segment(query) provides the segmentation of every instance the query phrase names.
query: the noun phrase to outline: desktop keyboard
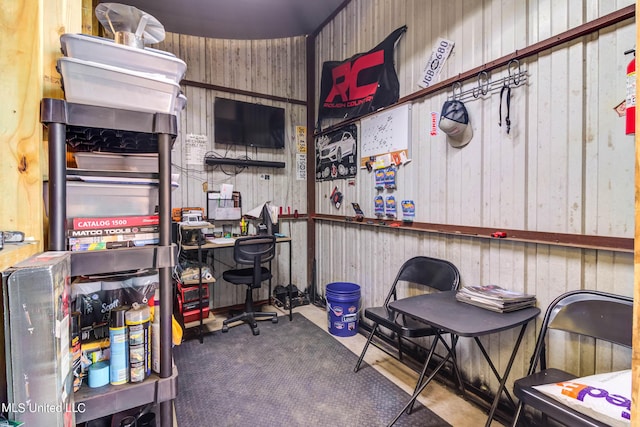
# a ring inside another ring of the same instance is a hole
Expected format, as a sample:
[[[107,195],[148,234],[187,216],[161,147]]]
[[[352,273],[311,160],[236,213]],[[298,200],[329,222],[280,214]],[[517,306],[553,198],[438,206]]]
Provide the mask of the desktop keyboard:
[[[211,227],[214,225],[209,222],[205,221],[184,221],[179,223],[182,225],[191,226],[196,226]]]
[[[207,239],[207,241],[208,241],[215,244],[221,244],[234,243],[236,239],[234,238],[228,238],[223,237],[219,238]]]

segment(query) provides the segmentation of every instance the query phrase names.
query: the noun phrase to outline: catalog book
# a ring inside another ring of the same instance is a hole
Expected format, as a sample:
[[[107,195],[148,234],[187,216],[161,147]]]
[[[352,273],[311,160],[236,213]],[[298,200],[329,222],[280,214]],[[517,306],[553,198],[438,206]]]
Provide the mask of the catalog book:
[[[67,230],[67,234],[68,238],[76,238],[99,237],[130,234],[151,233],[159,233],[159,225],[150,225],[146,226],[140,226],[122,227],[108,228],[86,229],[77,230],[71,229]]]
[[[159,224],[159,215],[130,215],[128,216],[91,217],[77,217],[69,220],[68,228],[74,230],[104,229],[122,227],[147,226]]]
[[[506,289],[496,285],[485,285],[483,286],[465,286],[456,293],[456,300],[497,312],[508,312],[517,310],[528,307],[534,306],[536,302],[536,296]]]

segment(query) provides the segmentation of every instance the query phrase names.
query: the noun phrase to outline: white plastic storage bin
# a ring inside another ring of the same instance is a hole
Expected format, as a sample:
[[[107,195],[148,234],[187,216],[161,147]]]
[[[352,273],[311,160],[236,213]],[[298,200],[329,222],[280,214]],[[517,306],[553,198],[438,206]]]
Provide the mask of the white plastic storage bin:
[[[67,34],[60,36],[61,49],[65,56],[127,69],[134,71],[160,75],[177,83],[185,76],[187,66],[185,62],[168,53],[153,49],[142,49],[116,43],[110,39],[80,34]]]
[[[148,74],[128,70],[103,64],[66,57],[61,57],[58,61],[58,68],[63,80],[63,88],[66,100],[71,103],[86,104],[114,108],[154,113],[158,112],[170,114],[174,113],[175,100],[181,87],[171,80],[158,76],[152,77]]]
[[[158,202],[158,185],[107,183],[93,183],[77,181],[67,181],[67,200],[66,205],[68,218],[79,217],[90,217],[136,215],[149,215],[155,213]],[[44,191],[45,205],[48,215],[48,182],[44,182]]]
[[[78,153],[73,153],[76,163],[79,169],[92,170],[115,171],[126,171],[125,166],[124,157],[118,154],[85,152],[76,152]]]
[[[158,173],[158,157],[157,153],[141,154],[125,154],[94,152],[78,152],[73,154],[79,169],[92,170],[117,171],[150,172]]]

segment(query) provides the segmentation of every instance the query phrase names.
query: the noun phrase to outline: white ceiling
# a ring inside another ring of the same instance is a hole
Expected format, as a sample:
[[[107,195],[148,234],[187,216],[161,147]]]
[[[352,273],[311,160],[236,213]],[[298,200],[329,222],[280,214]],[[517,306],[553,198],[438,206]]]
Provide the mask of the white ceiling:
[[[155,17],[164,27],[166,32],[185,34],[204,37],[231,39],[267,39],[288,37],[311,34],[345,2],[345,0],[126,0],[126,4],[137,8]],[[109,3],[104,0],[99,3]]]

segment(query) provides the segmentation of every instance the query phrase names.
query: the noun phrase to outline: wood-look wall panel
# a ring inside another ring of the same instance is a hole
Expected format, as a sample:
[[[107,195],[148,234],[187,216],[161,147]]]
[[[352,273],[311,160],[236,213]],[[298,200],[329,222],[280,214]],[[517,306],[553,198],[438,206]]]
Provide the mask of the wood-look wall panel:
[[[624,98],[626,57],[621,53],[634,43],[635,24],[628,21],[520,61],[521,69],[527,71],[527,83],[511,89],[511,131],[506,134],[503,103],[503,126],[499,127],[500,93],[466,101],[475,137],[462,150],[450,147],[443,132],[430,136],[430,112],[439,113],[444,101],[453,94],[449,88],[411,103],[411,163],[399,168],[395,200],[414,199],[417,220],[425,222],[625,237],[633,237],[633,139],[624,135],[624,118],[618,118],[612,108]],[[340,224],[320,220],[316,232],[319,287],[323,293],[327,282],[347,280],[361,283],[363,306],[379,304],[402,261],[419,254],[449,259],[460,268],[463,284],[494,283],[537,295],[539,307],[544,310],[555,297],[572,289],[597,289],[627,295],[633,294],[633,263],[631,254],[520,242],[494,241],[466,236],[443,236],[431,233],[400,232],[386,228]],[[576,0],[528,2],[524,0],[444,1],[353,0],[318,36],[315,48],[319,78],[323,61],[340,60],[372,48],[398,26],[407,24],[408,29],[397,45],[395,54],[401,97],[418,91],[416,82],[438,36],[455,41],[455,48],[440,74],[441,81],[612,12],[633,3]],[[350,203],[357,200],[368,216],[373,216],[373,176],[361,169],[351,185],[343,180],[316,183],[316,208],[319,213],[351,216]],[[631,355],[584,343],[567,343],[561,362],[578,368],[580,375],[628,366]],[[460,340],[459,362],[466,380],[493,391],[498,384],[470,340]],[[505,368],[515,331],[482,338],[499,370]],[[507,385],[526,372],[539,321],[528,329]],[[343,207],[336,211],[327,198],[335,185],[344,193]],[[509,75],[506,66],[489,73],[493,83]],[[465,91],[477,86],[475,79],[462,82]],[[337,122],[324,119],[323,129]]]
[[[154,47],[171,52],[188,64],[185,80],[222,87],[229,90],[214,90],[182,83],[182,89],[187,98],[187,107],[180,113],[179,132],[173,151],[173,173],[181,173],[180,188],[172,190],[172,207],[206,206],[206,193],[202,184],[209,190],[219,190],[221,183],[231,184],[241,193],[244,213],[267,200],[278,206],[291,207],[291,212],[297,208],[300,214],[306,214],[306,181],[295,179],[296,148],[295,143],[295,126],[305,125],[306,107],[298,104],[264,99],[259,94],[304,101],[306,92],[305,63],[305,37],[267,40],[224,40],[167,33],[166,40]],[[213,104],[216,96],[285,108],[285,150],[236,147],[216,144],[213,122]],[[186,142],[190,134],[206,136],[208,141],[207,151],[232,158],[248,157],[255,160],[282,161],[287,165],[284,169],[250,167],[242,170],[229,166],[205,166],[203,158],[200,164],[187,164]],[[217,251],[208,257],[216,278],[215,290],[211,287],[212,307],[224,307],[244,302],[245,290],[222,281],[222,272],[234,266],[231,251]],[[306,222],[285,220],[280,222],[282,232],[292,236],[292,282],[302,290],[307,288],[306,258]],[[278,244],[276,261],[273,266],[274,272],[273,286],[286,285],[289,279],[289,245]],[[258,299],[267,299],[268,287],[264,286],[255,294]],[[236,91],[254,92],[259,96],[239,95]]]

